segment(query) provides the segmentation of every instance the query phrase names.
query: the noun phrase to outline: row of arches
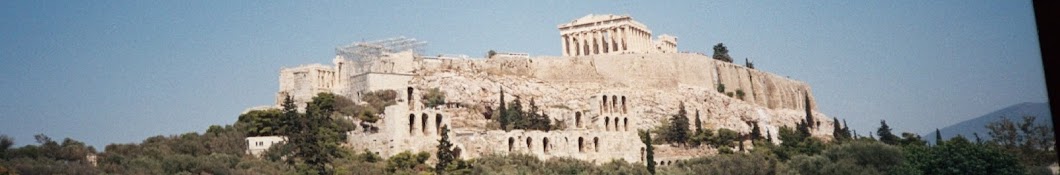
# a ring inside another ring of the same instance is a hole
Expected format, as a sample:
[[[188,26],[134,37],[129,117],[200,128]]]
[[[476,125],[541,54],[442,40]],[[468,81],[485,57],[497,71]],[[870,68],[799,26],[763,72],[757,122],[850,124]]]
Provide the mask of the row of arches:
[[[428,135],[430,127],[428,121],[430,121],[428,114],[424,113],[419,117],[419,128],[420,132],[424,135]],[[443,123],[443,118],[442,114],[435,114],[434,121],[433,130],[434,128],[434,133],[440,136],[442,134],[441,130]],[[408,120],[409,132],[410,135],[415,135],[417,129],[416,114],[409,114]]]
[[[627,113],[627,109],[626,96],[622,96],[612,95],[610,99],[611,99],[609,104],[608,96],[606,95],[602,95],[601,111],[605,112],[606,113],[620,113],[625,114]],[[618,105],[620,104],[621,106]]]
[[[591,148],[591,151],[599,152],[599,148],[600,140],[598,137],[594,137],[590,146],[586,139],[582,137],[578,137],[578,151],[581,153],[588,151],[587,149]],[[541,149],[543,153],[550,153],[552,146],[548,137],[542,137],[541,142]],[[516,151],[516,139],[510,136],[507,141],[508,145],[508,152],[512,152]],[[535,149],[534,144],[534,139],[531,137],[527,137],[525,140],[526,149],[532,151]]]
[[[628,131],[628,122],[629,124],[628,118],[624,117],[622,118],[614,117],[612,123],[612,118],[608,117],[605,117],[605,121],[604,124],[605,131]]]

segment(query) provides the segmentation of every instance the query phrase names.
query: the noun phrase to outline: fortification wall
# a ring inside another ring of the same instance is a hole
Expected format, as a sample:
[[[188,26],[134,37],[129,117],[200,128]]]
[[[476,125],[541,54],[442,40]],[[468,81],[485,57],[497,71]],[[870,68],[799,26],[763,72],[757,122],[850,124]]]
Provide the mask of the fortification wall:
[[[643,161],[643,147],[635,131],[655,128],[676,113],[682,104],[686,109],[691,123],[699,116],[703,128],[713,130],[724,128],[747,134],[754,122],[776,141],[780,127],[793,125],[806,117],[806,98],[815,107],[809,85],[769,73],[711,59],[703,55],[679,53],[663,54],[638,54],[573,57],[500,58],[480,60],[468,59],[425,59],[405,55],[391,56],[378,61],[377,66],[409,60],[412,66],[400,66],[352,76],[350,88],[357,92],[392,89],[398,92],[398,104],[386,107],[383,119],[373,125],[379,127],[377,131],[358,130],[350,133],[349,146],[356,150],[367,149],[386,157],[405,151],[434,151],[439,138],[439,128],[445,126],[452,129],[450,137],[464,159],[490,154],[527,153],[546,159],[553,157],[570,157],[604,163],[613,159],[621,159],[631,162]],[[544,115],[567,128],[549,131],[498,130],[484,112],[498,107],[502,88],[506,102],[521,101],[525,109],[530,109],[531,99]],[[676,161],[689,158],[693,155],[714,154],[716,150],[700,148],[695,149],[673,148],[662,146],[656,157],[660,161]],[[421,95],[434,87],[446,94],[447,105],[431,108],[423,106]],[[811,113],[820,124],[812,131],[815,136],[825,138],[831,135],[832,124],[828,117],[811,108]],[[741,100],[716,91],[718,83],[727,85],[726,92],[745,91],[746,96]],[[362,71],[380,69],[367,67]]]

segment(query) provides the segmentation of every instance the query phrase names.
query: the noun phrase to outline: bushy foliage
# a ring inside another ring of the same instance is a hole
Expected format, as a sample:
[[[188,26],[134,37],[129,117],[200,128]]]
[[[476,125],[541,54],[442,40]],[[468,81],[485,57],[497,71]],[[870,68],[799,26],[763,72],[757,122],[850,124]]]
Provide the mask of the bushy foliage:
[[[524,110],[521,100],[517,98],[510,103],[506,103],[504,100],[504,94],[502,89],[500,97],[500,101],[501,101],[498,112],[490,112],[486,115],[495,115],[495,117],[489,117],[491,118],[495,118],[496,126],[500,129],[508,131],[513,129],[532,130],[538,130],[547,131],[561,129],[567,127],[559,122],[553,123],[553,120],[546,114],[542,113],[533,99],[530,99],[529,110]]]
[[[668,166],[660,169],[660,174],[763,174],[782,174],[787,169],[782,161],[773,156],[767,154],[747,153],[745,154],[721,154],[709,157],[701,157],[690,159],[683,161],[679,161],[672,166]]]
[[[1012,120],[1003,117],[1001,121],[990,123],[986,126],[992,139],[989,143],[996,145],[1006,152],[1017,156],[1022,164],[1029,166],[1044,166],[1053,163],[1057,161],[1056,152],[1054,147],[1055,139],[1052,126],[1047,124],[1043,125],[1035,125],[1036,116],[1024,116],[1021,121],[1013,122]]]
[[[268,136],[279,135],[282,127],[281,120],[283,115],[283,111],[279,109],[268,109],[264,110],[253,110],[239,116],[236,124],[245,127],[246,135],[251,137],[256,136]]]
[[[724,43],[719,43],[713,47],[713,51],[714,51],[713,57],[714,59],[723,61],[731,63],[733,62],[732,58],[728,55],[729,50],[722,44]]]
[[[336,111],[344,115],[359,119],[365,122],[374,123],[380,119],[380,114],[384,113],[385,107],[396,104],[397,93],[393,90],[380,90],[378,91],[373,91],[363,94],[360,99],[363,104],[357,104],[347,98],[340,96],[335,96],[334,100],[335,102]]]
[[[725,93],[725,85],[723,84],[718,84],[716,88],[716,90],[720,93]]]
[[[746,95],[744,91],[742,89],[738,89],[735,91],[735,95],[738,99],[743,100],[744,100],[745,95]]]
[[[0,135],[0,173],[6,172],[13,174],[73,174],[86,173],[91,174],[100,172],[88,162],[87,156],[91,155],[95,155],[96,151],[93,147],[86,145],[82,142],[68,138],[65,138],[61,143],[53,141],[49,136],[39,134],[34,136],[38,145],[28,145],[18,148],[11,148],[15,143],[13,139],[5,135]]]
[[[674,144],[679,144],[683,145],[686,144],[689,138],[689,120],[687,116],[687,112],[685,109],[683,102],[679,105],[679,110],[677,114],[673,115],[669,118],[669,131],[665,133],[666,134],[661,136],[669,143]]]
[[[879,140],[884,143],[892,145],[896,145],[899,144],[899,138],[891,132],[891,128],[888,126],[884,120],[881,120],[881,125],[876,134],[879,136]]]
[[[390,157],[386,162],[386,171],[390,173],[406,172],[429,172],[431,168],[425,164],[426,160],[430,157],[430,154],[426,152],[422,152],[414,154],[408,151],[405,151]]]
[[[290,97],[287,97],[284,102],[284,125],[282,135],[287,136],[287,142],[281,146],[287,146],[286,152],[279,153],[286,157],[286,162],[290,165],[294,166],[300,171],[305,173],[320,174],[328,174],[332,173],[328,166],[331,162],[341,155],[338,145],[346,140],[345,130],[339,126],[333,116],[336,110],[335,95],[330,93],[319,93],[307,105],[305,114],[298,113],[295,108]]]
[[[431,108],[438,107],[436,106],[444,105],[446,102],[446,97],[445,93],[441,91],[437,88],[433,88],[429,90],[426,93],[422,95],[423,103],[426,107]]]
[[[469,174],[649,174],[650,172],[642,165],[634,163],[630,163],[620,160],[616,160],[597,166],[590,162],[571,158],[555,158],[543,161],[532,155],[518,154],[512,154],[508,155],[486,155],[470,161],[471,162]]]

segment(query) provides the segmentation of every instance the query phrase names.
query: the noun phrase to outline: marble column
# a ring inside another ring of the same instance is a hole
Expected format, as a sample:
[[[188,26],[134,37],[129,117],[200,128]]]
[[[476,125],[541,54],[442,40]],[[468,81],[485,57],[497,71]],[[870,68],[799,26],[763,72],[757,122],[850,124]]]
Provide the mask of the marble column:
[[[568,38],[567,35],[561,35],[561,40],[562,52],[562,56],[566,57],[569,56],[568,40],[566,39]]]

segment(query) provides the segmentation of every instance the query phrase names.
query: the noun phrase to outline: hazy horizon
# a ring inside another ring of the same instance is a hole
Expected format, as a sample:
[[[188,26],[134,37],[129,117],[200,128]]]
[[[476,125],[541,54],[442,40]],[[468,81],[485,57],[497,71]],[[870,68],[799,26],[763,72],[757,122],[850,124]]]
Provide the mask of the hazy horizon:
[[[354,42],[404,36],[427,41],[426,54],[466,54],[477,58],[492,50],[559,56],[561,45],[557,25],[591,14],[628,14],[651,29],[654,35],[668,34],[678,37],[678,50],[711,54],[713,44],[724,43],[737,64],[750,57],[757,69],[809,83],[821,112],[847,121],[861,136],[875,131],[883,119],[897,132],[924,133],[1023,102],[1048,102],[1031,1],[932,1],[856,2],[845,1],[751,2],[739,1],[711,2],[542,1],[526,2],[383,2],[377,3],[343,2],[305,4],[297,2],[260,3],[244,1],[229,2],[183,1],[142,2],[136,1],[66,2],[44,1],[1,1],[0,14],[0,99],[0,133],[14,137],[17,145],[34,144],[33,135],[41,132],[57,140],[67,137],[86,142],[101,152],[108,143],[137,143],[150,136],[206,131],[207,126],[233,124],[244,109],[274,103],[279,68],[316,63],[330,64],[335,47]]]

